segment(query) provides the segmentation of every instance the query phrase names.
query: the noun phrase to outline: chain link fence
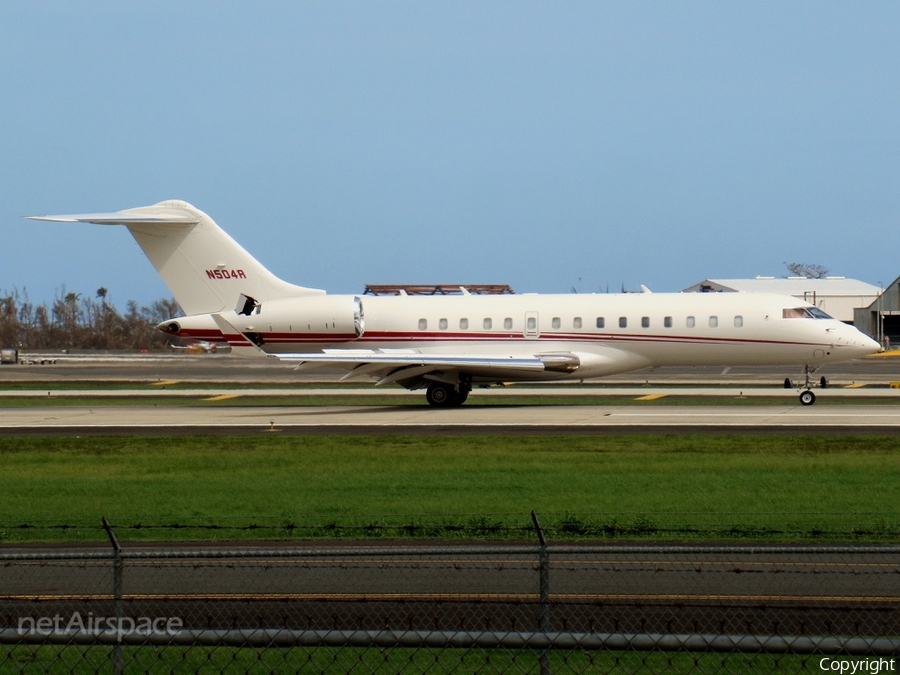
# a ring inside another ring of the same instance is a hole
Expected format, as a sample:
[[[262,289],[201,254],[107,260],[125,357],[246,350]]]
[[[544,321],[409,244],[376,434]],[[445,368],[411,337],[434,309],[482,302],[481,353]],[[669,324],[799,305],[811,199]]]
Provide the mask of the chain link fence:
[[[10,549],[0,552],[0,672],[57,673],[729,673],[852,672],[894,672],[894,656],[900,652],[900,546],[781,546],[549,545],[541,538],[535,545],[343,543],[316,546],[221,548],[158,547],[122,548],[112,535],[110,548]]]

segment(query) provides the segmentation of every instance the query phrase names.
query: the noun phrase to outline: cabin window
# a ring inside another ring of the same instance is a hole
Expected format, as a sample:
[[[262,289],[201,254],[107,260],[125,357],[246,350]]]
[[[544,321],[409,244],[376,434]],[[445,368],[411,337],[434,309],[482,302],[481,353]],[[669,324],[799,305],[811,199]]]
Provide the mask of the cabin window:
[[[743,317],[741,316],[735,316],[734,319],[734,326],[738,328],[743,327]]]
[[[461,318],[459,322],[459,328],[462,330],[467,330],[469,327],[469,320],[466,318]]]
[[[626,328],[627,326],[627,317],[620,317],[619,320],[619,327],[622,328]]]
[[[492,327],[492,319],[490,318],[485,318],[483,321],[483,328],[489,331]]]
[[[718,317],[716,316],[710,316],[709,319],[709,327],[714,328],[718,327]]]
[[[643,328],[649,328],[650,326],[650,318],[645,316],[646,317],[642,317],[641,322],[642,329]]]
[[[582,327],[582,318],[580,317],[575,317],[573,320],[573,328],[576,329],[581,329]]]
[[[528,331],[535,331],[537,327],[536,317],[532,316],[528,316],[526,325]]]
[[[686,319],[686,327],[689,328],[694,328],[695,326],[695,317],[693,316],[688,316]]]
[[[445,318],[440,318],[439,321],[439,329],[442,330],[446,330],[448,327],[448,320]]]
[[[664,326],[665,328],[669,328],[673,327],[673,319],[671,316],[668,316],[664,317]]]
[[[508,317],[507,316],[504,320],[504,329],[509,330],[513,329],[513,322],[512,318]]]
[[[552,320],[552,328],[555,329],[559,329],[561,326],[561,321],[560,317],[553,317]]]
[[[596,320],[596,327],[600,329],[606,328],[605,327],[605,318],[603,317],[597,317]]]
[[[421,330],[426,330],[427,328],[427,319],[421,317],[418,321],[418,329]]]

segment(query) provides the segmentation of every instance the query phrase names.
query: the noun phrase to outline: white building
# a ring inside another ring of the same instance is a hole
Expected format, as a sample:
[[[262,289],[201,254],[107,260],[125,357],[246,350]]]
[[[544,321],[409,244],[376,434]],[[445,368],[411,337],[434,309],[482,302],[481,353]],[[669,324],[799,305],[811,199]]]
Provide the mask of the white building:
[[[832,316],[847,323],[854,323],[854,309],[870,306],[877,299],[881,291],[879,287],[862,281],[840,277],[829,277],[818,279],[812,279],[804,277],[792,277],[782,278],[758,276],[754,279],[707,279],[685,289],[684,292],[757,292],[774,293],[793,296],[813,304]]]

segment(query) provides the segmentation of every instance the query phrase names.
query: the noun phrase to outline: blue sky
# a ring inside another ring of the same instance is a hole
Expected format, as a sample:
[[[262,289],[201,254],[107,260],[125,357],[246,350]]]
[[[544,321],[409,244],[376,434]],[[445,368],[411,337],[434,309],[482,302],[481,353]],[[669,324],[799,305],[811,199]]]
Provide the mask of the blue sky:
[[[88,294],[107,286],[116,305],[168,297],[168,292],[125,229],[24,221],[24,215],[110,211],[184,198],[206,212],[275,273],[293,282],[337,292],[361,292],[366,283],[508,283],[520,292],[616,291],[645,284],[655,291],[676,291],[704,278],[785,274],[784,261],[820,263],[834,274],[887,283],[900,272],[900,4],[892,2],[444,2],[48,2],[0,3],[0,228],[0,290],[25,289],[33,301],[50,301],[61,289]]]

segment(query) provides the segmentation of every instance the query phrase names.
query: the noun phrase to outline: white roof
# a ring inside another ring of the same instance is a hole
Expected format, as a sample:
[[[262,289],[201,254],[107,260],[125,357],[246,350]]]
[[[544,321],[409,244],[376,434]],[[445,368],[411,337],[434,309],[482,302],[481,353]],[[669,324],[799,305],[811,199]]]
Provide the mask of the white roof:
[[[758,277],[754,279],[708,279],[683,290],[687,292],[698,291],[702,285],[712,286],[716,290],[725,290],[749,292],[762,292],[798,296],[802,296],[807,293],[814,293],[818,296],[878,296],[881,291],[879,287],[859,280],[842,277],[829,277],[818,279],[799,277],[777,278],[771,277]]]

